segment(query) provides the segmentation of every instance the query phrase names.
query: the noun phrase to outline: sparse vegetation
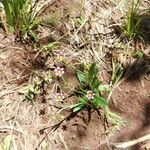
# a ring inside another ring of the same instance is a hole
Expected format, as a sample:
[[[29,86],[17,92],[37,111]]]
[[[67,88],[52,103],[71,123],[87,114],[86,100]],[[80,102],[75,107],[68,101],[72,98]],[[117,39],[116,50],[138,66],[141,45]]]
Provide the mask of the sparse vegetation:
[[[148,34],[150,30],[149,24],[150,20],[150,13],[149,15],[150,4],[148,0],[143,1],[139,0],[127,0],[93,1],[85,1],[79,0],[74,2],[70,0],[51,1],[42,2],[42,0],[1,0],[0,3],[0,46],[1,50],[0,55],[0,121],[0,150],[14,150],[30,149],[43,150],[56,149],[60,150],[81,149],[94,149],[106,149],[117,148],[118,144],[114,141],[126,140],[143,134],[143,128],[146,134],[149,127],[149,92],[149,68],[150,64],[149,57],[149,39]],[[113,27],[118,27],[119,35]],[[150,136],[144,136],[147,140]],[[142,147],[146,148],[148,147],[142,144]]]

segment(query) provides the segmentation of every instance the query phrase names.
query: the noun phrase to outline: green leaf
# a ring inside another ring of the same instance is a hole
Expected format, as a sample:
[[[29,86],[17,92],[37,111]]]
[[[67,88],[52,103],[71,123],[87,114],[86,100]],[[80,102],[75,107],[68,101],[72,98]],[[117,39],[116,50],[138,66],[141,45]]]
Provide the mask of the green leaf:
[[[98,96],[93,99],[94,105],[98,108],[99,107],[103,107],[108,106],[108,103],[106,99],[102,97]]]
[[[84,105],[80,102],[81,103],[74,104],[66,107],[74,110],[72,111],[75,112],[76,112],[82,109]]]
[[[88,73],[88,81],[90,81],[96,76],[98,71],[97,72],[96,63],[92,63],[92,65],[91,65],[89,70]]]
[[[80,103],[84,104],[83,105],[87,104],[88,100],[86,97],[84,97],[80,99]]]
[[[99,79],[98,81],[98,75],[97,77],[98,73],[98,70],[96,66],[96,63],[93,63],[90,67],[89,71],[88,72],[88,82],[91,88],[93,89],[94,88],[98,88],[98,87],[100,83]]]
[[[144,57],[144,53],[141,51],[140,50],[136,51],[133,55],[133,57],[140,59],[143,59]]]
[[[76,112],[82,110],[83,106],[84,105],[80,105],[78,106],[74,108],[73,107],[73,112]]]
[[[12,18],[10,5],[9,2],[10,4],[9,0],[2,0],[2,4],[3,4],[6,16],[8,25],[11,26],[13,21]]]
[[[38,41],[38,37],[36,33],[31,30],[30,29],[30,33],[29,33],[32,39],[36,42]]]
[[[66,107],[68,107],[68,108],[72,109],[81,105],[83,104],[81,103],[76,103],[78,104],[74,104]]]
[[[81,25],[83,25],[85,23],[85,19],[81,16],[82,17],[77,18],[77,22]]]
[[[100,80],[99,82],[97,78],[95,79],[93,79],[91,83],[91,88],[93,89],[97,89],[99,87],[100,83]]]
[[[0,2],[1,2],[4,8],[4,13],[5,11],[7,25],[9,30],[14,33],[21,38],[22,38],[27,35],[28,32],[35,27],[36,27],[40,24],[38,23],[40,22],[36,21],[36,10],[32,7],[36,7],[35,6],[31,1],[32,0],[1,0]]]
[[[84,84],[82,83],[86,81],[86,77],[85,73],[79,70],[77,70],[77,77],[80,83],[82,84]]]
[[[50,43],[46,45],[43,46],[42,49],[49,52],[50,53],[53,49],[57,48],[57,46],[58,42],[53,42],[51,43]]]

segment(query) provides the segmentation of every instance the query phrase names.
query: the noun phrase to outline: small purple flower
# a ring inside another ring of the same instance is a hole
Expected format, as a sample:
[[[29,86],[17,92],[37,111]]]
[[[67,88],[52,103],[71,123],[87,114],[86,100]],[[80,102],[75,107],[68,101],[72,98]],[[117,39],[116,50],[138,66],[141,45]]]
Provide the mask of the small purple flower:
[[[63,61],[65,57],[65,56],[64,52],[58,52],[60,53],[56,54],[57,55],[57,59],[61,61]]]
[[[96,94],[92,92],[94,91],[88,90],[86,96],[89,100],[90,100],[94,99],[95,95]]]
[[[54,71],[56,76],[62,77],[62,76],[64,73],[64,68],[57,67],[57,69],[56,67]]]
[[[57,93],[54,97],[55,100],[61,102],[59,101],[63,101],[65,98],[64,94],[60,93]]]

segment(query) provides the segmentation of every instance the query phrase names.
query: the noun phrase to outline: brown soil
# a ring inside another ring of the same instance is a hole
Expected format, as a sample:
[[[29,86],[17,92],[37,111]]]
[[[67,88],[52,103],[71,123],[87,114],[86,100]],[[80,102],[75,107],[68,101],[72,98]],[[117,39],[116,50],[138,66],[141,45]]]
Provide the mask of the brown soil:
[[[63,123],[60,127],[56,132],[59,137],[53,138],[55,137],[53,134],[46,138],[51,145],[50,149],[63,150],[107,150],[112,149],[109,142],[119,142],[128,141],[142,136],[150,133],[150,81],[148,71],[139,77],[135,77],[129,78],[124,81],[114,89],[113,94],[110,101],[110,106],[112,111],[118,113],[123,119],[127,121],[125,125],[120,127],[120,131],[115,130],[112,134],[108,135],[105,134],[106,130],[106,125],[102,115],[101,119],[97,112],[92,112],[91,117],[87,111],[80,112],[77,116],[70,120]],[[23,98],[18,95],[18,90],[12,89],[14,94],[5,93],[5,90],[11,85],[13,85],[20,89],[21,89],[23,85],[27,83],[32,72],[35,67],[32,63],[32,56],[25,47],[15,43],[13,39],[15,37],[10,37],[4,38],[2,32],[0,39],[0,49],[1,47],[0,56],[0,81],[1,79],[0,91],[4,91],[1,95],[0,94],[1,103],[6,100],[12,103],[18,101],[20,102]],[[51,114],[55,115],[54,108],[49,107],[51,103],[47,99],[47,103],[37,103],[35,108],[31,108],[31,104],[27,103],[23,103],[19,110],[20,113],[17,121],[16,128],[18,125],[18,129],[22,125],[22,129],[26,131],[29,136],[34,135],[32,141],[33,148],[37,147],[38,144],[46,134],[47,130],[43,135],[39,133],[39,130],[45,127],[48,127],[56,121],[61,120],[60,117],[58,120],[52,121],[50,120]],[[78,85],[77,79],[75,77],[75,72],[70,69],[66,73],[65,79],[68,83],[67,88],[66,87],[62,90],[67,91],[73,91],[76,85]],[[0,125],[4,125],[6,117],[11,120],[10,117],[15,117],[12,115],[4,114],[7,116],[3,116],[3,112],[1,111],[0,117],[1,119]],[[56,8],[60,7],[63,4],[68,7],[68,4],[64,4],[64,0],[56,4],[55,8],[51,9],[53,13]],[[133,150],[140,150],[142,145],[137,145],[131,148]],[[71,103],[77,99],[75,98],[72,99],[66,99],[66,103],[67,102]],[[9,111],[15,112],[17,108],[13,105],[12,109],[9,108]],[[36,113],[41,110],[45,110],[44,111],[43,115]],[[39,44],[46,44],[52,41],[51,38],[50,40]],[[34,123],[40,125],[34,128],[33,125]],[[74,57],[69,63],[76,60]],[[2,110],[5,112],[6,111],[5,106]],[[63,115],[69,115],[65,111]],[[53,87],[50,84],[50,91]],[[61,29],[61,24],[57,30]],[[58,22],[62,18],[58,18]],[[105,73],[109,70],[104,70]],[[27,48],[32,49],[30,46]],[[60,31],[58,35],[60,37]],[[56,41],[55,37],[53,41]],[[88,51],[82,51],[85,53]],[[28,141],[32,138],[31,136]],[[25,127],[26,124],[28,127]],[[40,124],[39,122],[43,122]],[[108,79],[107,77],[104,78]],[[29,126],[30,128],[28,131]]]
[[[0,61],[1,66],[0,71],[4,73],[1,73],[1,78],[8,80],[8,82],[13,83],[15,83],[20,84],[25,82],[28,81],[29,75],[30,75],[32,66],[31,67],[31,62],[29,62],[31,57],[31,55],[29,55],[28,51],[26,51],[24,46],[16,43],[14,43],[14,36],[10,36],[6,37],[2,37],[0,40],[1,40],[1,46]]]
[[[137,79],[139,80],[130,81],[132,80],[127,80],[120,85],[114,92],[112,97],[113,105],[111,106],[115,106],[112,108],[119,113],[125,118],[126,118],[127,122],[126,126],[121,128],[121,132],[118,132],[118,134],[116,137],[117,141],[126,141],[130,139],[134,139],[142,136],[150,132],[150,99],[149,94],[150,84],[150,80],[144,79]]]

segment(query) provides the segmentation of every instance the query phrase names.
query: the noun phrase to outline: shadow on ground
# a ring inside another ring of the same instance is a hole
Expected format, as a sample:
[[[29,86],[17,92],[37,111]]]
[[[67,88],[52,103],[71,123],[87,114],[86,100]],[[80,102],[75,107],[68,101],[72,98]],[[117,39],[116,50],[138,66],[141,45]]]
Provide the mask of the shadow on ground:
[[[133,136],[130,137],[134,139],[135,137],[138,138],[140,134],[144,131],[144,136],[145,135],[149,134],[147,132],[148,129],[149,131],[150,123],[150,103],[146,103],[145,106],[144,111],[145,109],[145,120],[144,120],[142,125],[141,128],[136,131],[133,135]],[[134,148],[131,149],[136,150],[141,150],[141,148],[142,144],[138,144],[132,147]],[[143,135],[143,134],[141,135],[142,137]]]
[[[149,80],[148,77],[150,74],[150,57],[145,55],[142,59],[137,59],[130,65],[126,66],[125,71],[124,77],[126,77],[128,81],[137,80],[140,78],[138,77],[147,76],[148,81]]]

